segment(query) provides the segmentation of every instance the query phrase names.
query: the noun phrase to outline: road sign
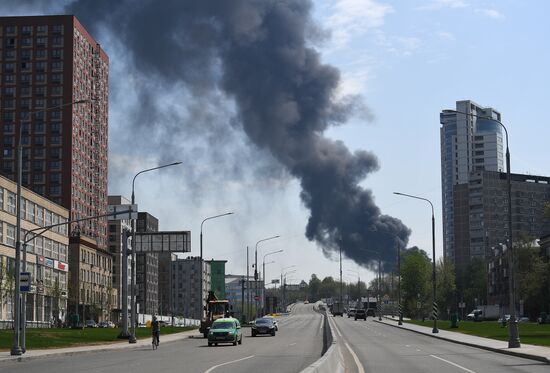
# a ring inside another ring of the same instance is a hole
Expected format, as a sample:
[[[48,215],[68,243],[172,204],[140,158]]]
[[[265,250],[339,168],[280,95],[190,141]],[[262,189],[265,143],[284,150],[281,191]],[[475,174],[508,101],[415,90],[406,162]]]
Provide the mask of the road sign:
[[[466,307],[466,306],[465,302],[459,302],[459,308],[463,308],[462,309]]]
[[[136,203],[132,205],[109,205],[107,209],[107,214],[111,214],[115,213],[119,211],[122,213],[114,215],[108,217],[108,220],[123,220],[138,219],[138,207]],[[131,213],[127,212],[131,209]]]
[[[278,279],[272,279],[271,282],[273,284],[279,284],[280,282],[280,280]]]
[[[29,272],[21,272],[20,275],[20,291],[23,292],[28,292],[30,291],[31,279],[31,273]]]
[[[191,238],[191,231],[177,231],[173,232],[165,231],[166,232],[142,233],[135,233],[135,242],[132,246],[135,248],[136,252],[190,252],[191,248],[190,244]]]
[[[259,295],[255,295],[254,299],[256,300],[254,301],[259,301],[260,299]]]

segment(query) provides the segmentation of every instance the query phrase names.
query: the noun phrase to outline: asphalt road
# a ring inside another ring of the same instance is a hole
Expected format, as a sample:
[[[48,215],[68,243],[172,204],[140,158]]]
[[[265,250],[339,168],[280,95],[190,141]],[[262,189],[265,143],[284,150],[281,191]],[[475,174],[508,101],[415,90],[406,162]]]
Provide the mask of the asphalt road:
[[[229,344],[215,347],[208,347],[205,338],[190,338],[175,342],[163,344],[161,334],[161,343],[158,350],[147,348],[128,349],[120,351],[97,352],[32,359],[19,362],[0,362],[0,372],[50,373],[109,373],[113,372],[152,373],[186,372],[193,373],[214,373],[218,372],[231,373],[256,372],[297,373],[320,357],[322,350],[322,316],[314,311],[312,305],[297,304],[291,315],[279,317],[279,330],[275,337],[267,336],[250,337],[250,328],[243,328],[243,344],[235,346]]]
[[[344,344],[342,350],[346,352],[346,372],[355,372],[394,373],[398,372],[417,373],[445,372],[452,373],[493,373],[525,372],[534,373],[543,372],[548,373],[550,369],[549,365],[532,360],[524,359],[465,346],[385,325],[374,322],[370,316],[367,321],[330,316],[335,322],[338,331]],[[357,365],[353,360],[354,353],[363,370],[358,369]]]

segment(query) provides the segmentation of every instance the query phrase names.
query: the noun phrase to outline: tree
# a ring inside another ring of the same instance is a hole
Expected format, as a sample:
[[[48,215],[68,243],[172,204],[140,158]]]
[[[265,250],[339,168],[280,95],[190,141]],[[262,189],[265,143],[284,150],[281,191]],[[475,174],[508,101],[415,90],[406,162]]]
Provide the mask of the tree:
[[[419,317],[432,307],[429,306],[431,283],[431,261],[425,252],[416,247],[414,247],[402,253],[401,270],[401,284],[404,313],[407,315]],[[420,302],[421,307],[419,310],[416,303]]]
[[[436,274],[437,278],[436,285],[436,300],[438,304],[441,316],[448,308],[451,312],[455,310],[457,300],[456,299],[456,293],[455,270],[454,264],[441,258],[436,264]]]
[[[13,301],[15,289],[15,268],[8,266],[0,257],[0,312],[2,308],[7,302],[11,298]],[[14,306],[12,301],[12,315],[8,315],[13,319]]]
[[[457,273],[457,289],[463,301],[467,304],[467,308],[472,308],[480,304],[486,304],[487,299],[487,266],[484,260],[479,258],[472,258],[465,268]]]
[[[532,241],[528,239],[523,239],[518,245],[516,249],[516,258],[517,268],[515,273],[518,298],[524,301],[524,313],[532,318],[536,318],[541,311],[545,310],[548,297],[548,289],[550,264],[546,262],[540,254],[540,248],[532,246]]]
[[[320,291],[321,286],[321,282],[318,277],[314,274],[312,274],[309,283],[308,288],[308,292],[309,300],[313,302],[314,302],[320,299],[319,293]]]

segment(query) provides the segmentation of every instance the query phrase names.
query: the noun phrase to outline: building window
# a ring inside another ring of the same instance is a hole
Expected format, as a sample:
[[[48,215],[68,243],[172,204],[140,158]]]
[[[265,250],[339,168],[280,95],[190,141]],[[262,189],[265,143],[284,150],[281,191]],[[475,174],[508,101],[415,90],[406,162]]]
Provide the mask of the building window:
[[[52,33],[55,34],[63,34],[63,25],[54,25],[52,28]]]
[[[39,34],[43,34],[47,32],[47,26],[45,25],[40,25],[36,26],[36,32]]]
[[[47,45],[47,37],[37,37],[36,39],[36,43],[38,47],[46,47]]]
[[[6,223],[6,244],[9,246],[15,246],[15,226],[14,226],[10,224]]]
[[[36,58],[39,59],[46,59],[48,55],[48,53],[46,49],[40,49],[36,50]]]
[[[7,211],[12,214],[15,214],[16,212],[16,197],[15,193],[8,191],[7,196]]]
[[[30,49],[24,49],[26,50],[21,50],[21,60],[26,61],[28,61],[32,59],[32,57],[33,51]]]
[[[22,27],[21,31],[22,35],[30,35],[32,32],[32,26],[22,26]]]
[[[61,49],[56,49],[52,50],[52,58],[55,59],[62,59],[63,57],[63,50]]]

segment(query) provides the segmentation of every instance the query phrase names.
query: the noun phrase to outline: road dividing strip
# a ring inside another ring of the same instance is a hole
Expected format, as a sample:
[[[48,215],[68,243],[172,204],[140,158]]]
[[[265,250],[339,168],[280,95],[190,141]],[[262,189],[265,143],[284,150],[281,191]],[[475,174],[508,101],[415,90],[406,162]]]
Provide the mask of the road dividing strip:
[[[211,372],[215,369],[219,367],[234,363],[246,360],[254,357],[256,355],[253,355],[239,359],[231,361],[216,365],[210,368],[206,371],[203,373],[209,373]]]
[[[355,363],[356,364],[358,373],[365,373],[365,371],[358,357],[352,349],[347,342],[345,342],[339,329],[336,324],[334,320],[329,318],[329,322],[332,321],[332,325],[340,337],[341,341],[342,342],[343,342],[353,358]]]
[[[462,366],[447,360],[437,356],[433,355],[428,355],[431,357],[438,359],[463,370],[470,373],[476,373],[476,372]]]

